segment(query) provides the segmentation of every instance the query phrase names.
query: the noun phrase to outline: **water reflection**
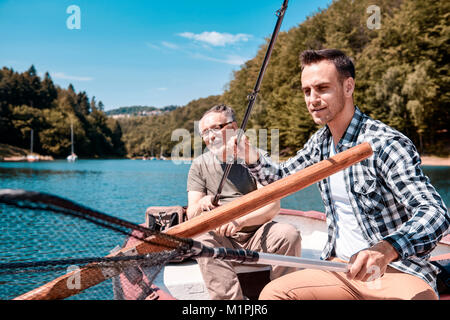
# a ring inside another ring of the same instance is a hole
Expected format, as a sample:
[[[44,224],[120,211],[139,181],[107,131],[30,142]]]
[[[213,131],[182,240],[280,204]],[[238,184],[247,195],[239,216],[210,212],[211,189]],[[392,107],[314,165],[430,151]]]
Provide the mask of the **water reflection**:
[[[447,205],[449,199],[450,181],[450,167],[438,166],[435,167],[427,166],[423,168],[424,173],[429,177],[431,182],[433,185],[444,199],[444,201]]]
[[[70,164],[64,161],[59,161],[43,163],[0,163],[0,188],[10,188],[31,190],[51,193],[65,197],[103,211],[113,213],[117,212],[119,216],[130,218],[133,222],[140,222],[146,207],[162,205],[183,205],[187,204],[186,182],[190,164],[176,165],[169,161],[100,160],[82,160],[78,162]],[[314,185],[281,200],[282,207],[293,209],[323,211],[323,205],[318,188]],[[445,203],[449,203],[450,177],[450,167],[436,167],[426,166],[422,169],[443,198]]]
[[[21,178],[21,177],[28,178],[37,176],[60,175],[77,175],[98,174],[102,174],[102,171],[84,170],[54,170],[46,169],[24,168],[8,168],[0,167],[0,179]]]

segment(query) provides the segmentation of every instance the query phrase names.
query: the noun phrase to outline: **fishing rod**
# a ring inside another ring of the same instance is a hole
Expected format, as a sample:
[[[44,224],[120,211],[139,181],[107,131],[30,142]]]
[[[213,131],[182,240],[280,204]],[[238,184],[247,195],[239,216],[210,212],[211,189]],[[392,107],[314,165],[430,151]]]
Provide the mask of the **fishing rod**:
[[[248,105],[241,125],[237,135],[237,144],[238,144],[243,134],[247,124],[249,117],[257,96],[260,90],[260,86],[263,78],[272,53],[274,45],[276,41],[284,16],[287,9],[288,4],[288,0],[284,0],[282,5],[280,9],[275,13],[278,17],[275,27],[264,58],[256,83],[252,92],[248,97]],[[215,196],[212,201],[213,205],[217,206],[224,184],[228,176],[231,169],[232,163],[227,162],[226,166],[217,191]]]

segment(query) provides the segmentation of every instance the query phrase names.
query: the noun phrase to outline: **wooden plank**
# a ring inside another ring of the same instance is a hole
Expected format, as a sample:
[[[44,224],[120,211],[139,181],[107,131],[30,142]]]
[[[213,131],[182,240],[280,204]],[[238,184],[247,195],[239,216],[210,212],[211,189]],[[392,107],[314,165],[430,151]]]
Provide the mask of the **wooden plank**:
[[[214,229],[266,205],[296,192],[324,179],[333,174],[365,159],[371,156],[373,152],[369,143],[365,142],[338,154],[328,159],[321,161],[302,170],[243,196],[233,201],[171,228],[167,230],[167,234],[185,238],[191,238]],[[67,281],[74,278],[76,271],[66,274],[40,287],[20,296],[14,299],[62,299],[68,297],[99,283],[106,279],[100,268],[93,265],[89,268],[83,268],[79,271],[81,276],[81,285],[79,289],[68,289]],[[139,254],[162,251],[164,247],[152,245],[145,242],[141,242],[132,248],[126,247],[110,255],[114,256],[134,250]],[[146,239],[153,241],[163,241],[153,236]]]
[[[366,142],[338,154],[328,159],[321,161],[302,170],[245,195],[232,201],[209,212],[196,217],[185,223],[180,224],[171,228],[166,232],[169,234],[187,238],[191,238],[218,227],[268,204],[292,194],[317,182],[341,170],[367,158],[373,153],[369,143]]]

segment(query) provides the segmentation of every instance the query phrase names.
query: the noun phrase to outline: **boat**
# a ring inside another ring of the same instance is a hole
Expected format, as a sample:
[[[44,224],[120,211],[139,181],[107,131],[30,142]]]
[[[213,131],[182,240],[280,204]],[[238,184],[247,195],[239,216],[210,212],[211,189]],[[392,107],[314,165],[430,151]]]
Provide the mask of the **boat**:
[[[67,161],[72,162],[76,161],[78,158],[76,154],[73,153],[67,157]]]
[[[71,154],[67,157],[67,161],[70,162],[75,162],[78,158],[77,156],[74,152],[74,144],[73,127],[73,123],[71,123]]]
[[[35,162],[39,161],[39,156],[38,156],[34,154],[28,154],[26,158],[28,162]]]
[[[165,265],[153,282],[153,293],[146,299],[209,300],[210,298],[207,289],[202,277],[200,269],[195,260],[191,259],[181,262],[173,262]],[[280,222],[292,224],[300,231],[302,239],[301,258],[318,259],[328,237],[325,213],[315,211],[304,211],[288,209],[281,209],[279,213],[274,220]],[[269,282],[270,266],[266,265],[246,265],[242,264],[235,267],[244,295],[251,300],[257,299],[261,290]],[[446,261],[450,266],[450,235],[446,235],[431,253],[431,261]],[[138,284],[132,285],[122,272],[114,286],[120,286],[123,292],[123,299],[136,299],[141,292],[141,288]],[[440,300],[450,300],[450,293],[440,294]],[[129,237],[126,246],[135,244],[137,240]],[[148,281],[144,271],[142,281]]]

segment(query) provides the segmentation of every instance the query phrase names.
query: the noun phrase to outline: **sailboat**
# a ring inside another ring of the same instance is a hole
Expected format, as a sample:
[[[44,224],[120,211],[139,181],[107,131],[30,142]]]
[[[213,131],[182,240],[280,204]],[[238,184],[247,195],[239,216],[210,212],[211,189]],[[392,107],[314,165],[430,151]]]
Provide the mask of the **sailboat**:
[[[77,160],[78,157],[77,156],[74,152],[74,145],[73,128],[73,123],[71,123],[71,154],[67,157],[67,161],[69,162],[73,162]]]
[[[31,129],[30,146],[30,154],[27,155],[27,161],[30,162],[34,162],[39,161],[39,157],[38,156],[33,154],[33,147],[34,135],[34,131],[35,130]]]

